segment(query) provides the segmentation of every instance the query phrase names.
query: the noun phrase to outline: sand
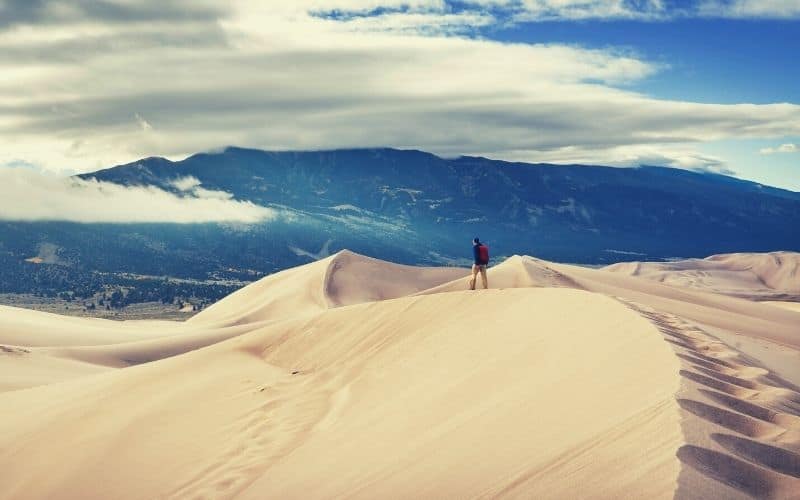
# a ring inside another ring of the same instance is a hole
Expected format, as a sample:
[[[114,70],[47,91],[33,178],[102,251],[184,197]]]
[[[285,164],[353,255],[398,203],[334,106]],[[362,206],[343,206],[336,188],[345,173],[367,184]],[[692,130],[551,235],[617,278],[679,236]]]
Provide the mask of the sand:
[[[762,300],[772,297],[778,298],[800,296],[800,253],[792,252],[772,252],[770,253],[742,253],[714,255],[703,259],[691,259],[668,262],[626,262],[605,267],[604,269],[633,276],[639,276],[664,283],[729,295]]]
[[[614,270],[588,269],[517,256],[489,269],[490,290],[466,291],[468,269],[404,267],[344,251],[326,259],[269,276],[235,293],[183,323],[90,320],[8,308],[0,308],[0,480],[0,498],[673,498],[791,498],[800,492],[800,365],[800,313],[770,304],[753,302],[700,287]],[[784,291],[793,289],[790,274],[765,266],[762,278]],[[752,253],[713,261],[737,270],[753,260]],[[746,277],[730,289],[745,290],[753,283]],[[780,254],[783,263],[796,254]]]
[[[771,305],[800,313],[800,302],[778,301],[764,301],[763,303]]]

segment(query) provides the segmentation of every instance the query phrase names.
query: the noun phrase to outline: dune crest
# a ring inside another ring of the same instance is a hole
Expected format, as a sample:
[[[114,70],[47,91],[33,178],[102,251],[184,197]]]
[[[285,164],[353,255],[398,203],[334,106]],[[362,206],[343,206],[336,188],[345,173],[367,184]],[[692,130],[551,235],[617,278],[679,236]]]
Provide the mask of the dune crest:
[[[16,410],[0,416],[0,465],[5,483],[0,498],[176,498],[487,497],[698,498],[721,495],[727,498],[785,498],[800,490],[800,398],[798,365],[774,366],[771,356],[800,357],[797,312],[689,287],[680,287],[619,271],[588,269],[517,255],[489,269],[490,291],[466,291],[468,269],[402,266],[344,251],[324,259],[263,278],[229,296],[184,323],[96,321],[0,309],[0,325],[10,326],[0,346],[0,405]],[[725,335],[770,347],[764,352],[729,343]],[[782,283],[789,275],[780,270],[772,283]]]
[[[384,300],[408,295],[466,275],[468,271],[458,268],[430,268],[400,265],[360,255],[345,249],[333,255],[304,266],[287,270],[268,276],[233,293],[190,319],[189,323],[238,324],[280,319],[304,313],[315,313],[330,308],[378,300]]]

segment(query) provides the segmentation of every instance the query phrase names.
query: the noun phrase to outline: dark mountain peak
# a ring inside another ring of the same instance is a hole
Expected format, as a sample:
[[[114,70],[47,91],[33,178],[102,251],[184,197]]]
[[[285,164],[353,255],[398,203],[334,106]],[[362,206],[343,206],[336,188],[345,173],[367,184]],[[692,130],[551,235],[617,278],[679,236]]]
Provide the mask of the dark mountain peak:
[[[77,177],[84,179],[94,178],[100,180],[109,180],[120,184],[129,185],[160,185],[165,172],[172,168],[177,163],[166,158],[155,156],[151,156],[132,162],[85,174],[79,174]]]
[[[220,149],[196,154],[195,156],[201,155],[252,154],[270,155],[279,154],[379,154],[414,155],[419,154],[438,158],[439,157],[431,153],[413,149],[405,149],[389,147],[363,147],[301,150],[267,150],[255,148],[251,148],[229,145]]]
[[[151,156],[149,157],[143,158],[129,163],[115,166],[110,168],[123,168],[127,167],[136,168],[145,168],[154,165],[171,165],[176,163],[164,157],[156,156]]]
[[[177,163],[184,164],[214,164],[227,168],[233,165],[246,164],[253,168],[260,168],[269,170],[298,167],[313,164],[337,165],[342,167],[406,163],[410,165],[428,164],[445,161],[431,153],[410,149],[399,149],[386,147],[370,148],[348,148],[294,151],[266,150],[233,146],[228,146],[218,150],[195,154]]]

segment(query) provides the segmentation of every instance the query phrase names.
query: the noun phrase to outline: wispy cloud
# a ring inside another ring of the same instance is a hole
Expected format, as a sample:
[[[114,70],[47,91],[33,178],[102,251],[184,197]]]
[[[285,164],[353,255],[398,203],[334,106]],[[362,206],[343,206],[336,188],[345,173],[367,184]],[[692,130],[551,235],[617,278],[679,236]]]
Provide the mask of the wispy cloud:
[[[711,17],[753,19],[795,19],[800,18],[800,3],[796,0],[704,0],[697,3],[695,11],[697,16]]]
[[[140,115],[136,113],[135,112],[134,117],[141,130],[145,131],[149,131],[153,129],[152,125]]]
[[[777,147],[769,147],[760,149],[759,152],[762,154],[789,153],[794,153],[800,151],[800,146],[793,143],[787,143],[781,145]]]
[[[273,210],[247,202],[233,200],[229,193],[200,188],[197,180],[180,179],[175,183],[186,188],[181,196],[153,187],[127,187],[116,184],[73,178],[63,178],[39,174],[33,171],[20,172],[0,168],[0,220],[37,221],[57,220],[84,223],[198,223],[221,222],[253,223],[266,221],[276,216]]]
[[[392,0],[355,2],[345,0],[329,2],[328,7],[311,12],[317,15],[357,24],[377,24],[368,21],[392,21],[386,23],[386,29],[391,30],[403,24],[406,28],[425,27],[427,31],[435,30],[436,26],[448,26],[452,30],[456,24],[461,24],[463,29],[491,22],[509,24],[524,22],[606,20],[628,20],[646,22],[660,22],[685,18],[787,19],[800,18],[800,4],[795,0],[690,0],[679,2],[660,0],[481,0],[398,2]],[[300,0],[299,5],[318,5],[315,1],[307,2]]]
[[[795,0],[691,0],[679,2],[658,0],[465,0],[464,4],[493,13],[500,18],[512,22],[567,21],[584,20],[631,20],[647,22],[656,22],[684,18],[729,18],[752,19],[790,19],[800,17],[800,4]]]

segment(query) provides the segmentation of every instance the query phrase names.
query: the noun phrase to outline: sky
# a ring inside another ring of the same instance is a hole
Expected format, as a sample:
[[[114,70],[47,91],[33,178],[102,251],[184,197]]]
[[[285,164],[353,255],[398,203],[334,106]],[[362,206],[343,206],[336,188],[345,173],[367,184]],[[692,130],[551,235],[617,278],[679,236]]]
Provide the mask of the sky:
[[[113,188],[69,180],[63,177],[154,156],[176,159],[230,145],[279,150],[386,146],[426,150],[443,156],[478,155],[497,159],[620,166],[659,165],[718,172],[800,192],[800,23],[800,0],[296,0],[288,1],[126,0],[0,0],[0,218],[10,218],[11,200],[36,202],[48,192],[65,191],[54,211],[65,210],[80,193],[92,192],[99,200]],[[240,213],[243,221],[272,215],[197,185],[165,203],[189,204],[201,214]]]

